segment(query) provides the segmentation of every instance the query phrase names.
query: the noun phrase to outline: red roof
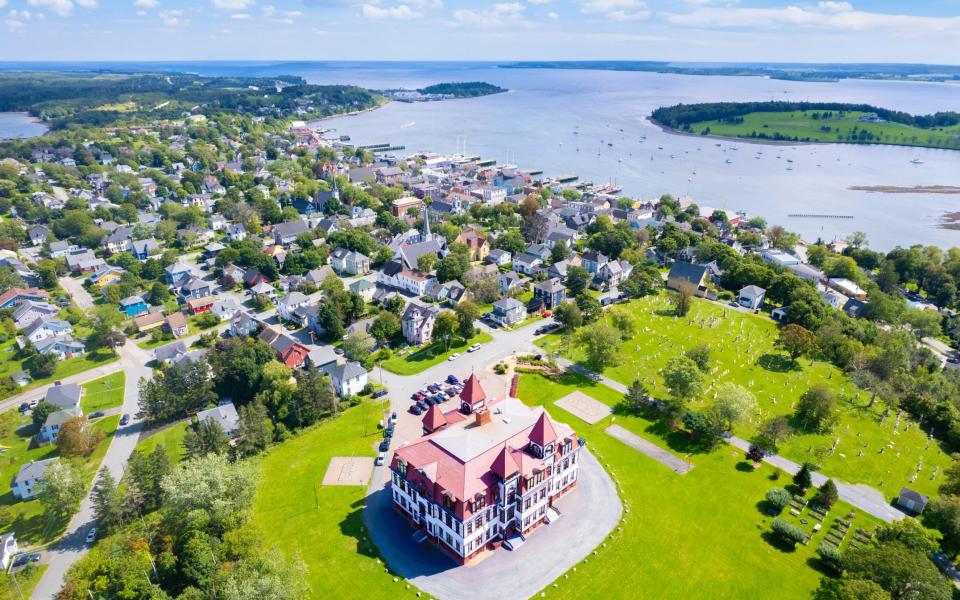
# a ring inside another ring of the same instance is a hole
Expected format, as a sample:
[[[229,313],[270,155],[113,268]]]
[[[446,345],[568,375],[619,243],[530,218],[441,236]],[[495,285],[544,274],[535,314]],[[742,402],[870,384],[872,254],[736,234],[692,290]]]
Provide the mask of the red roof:
[[[486,397],[483,389],[480,385],[479,381],[473,372],[464,383],[464,387],[459,396],[462,401],[471,405],[475,405],[485,400]]]
[[[557,440],[558,437],[551,421],[545,413],[542,413],[532,429],[530,435],[530,440],[542,447],[552,442]]]
[[[491,466],[491,470],[502,479],[505,480],[519,471],[519,468],[511,452],[505,444],[499,455],[495,459]]]
[[[447,422],[438,404],[433,404],[428,410],[422,421],[425,429],[431,432],[440,428],[447,424]]]
[[[18,304],[17,299],[22,296],[36,298],[46,299],[49,296],[47,292],[38,288],[21,288],[13,287],[0,295],[0,306],[5,306],[13,300],[14,305]]]

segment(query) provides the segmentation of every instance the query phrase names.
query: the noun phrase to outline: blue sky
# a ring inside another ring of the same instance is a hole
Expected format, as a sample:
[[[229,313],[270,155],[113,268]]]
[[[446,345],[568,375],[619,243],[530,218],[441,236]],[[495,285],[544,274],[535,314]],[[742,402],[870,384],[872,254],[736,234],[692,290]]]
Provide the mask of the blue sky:
[[[765,0],[194,0],[0,0],[0,60],[385,60],[647,59],[710,61],[918,62],[960,64],[960,0],[909,1],[905,0],[782,2]]]

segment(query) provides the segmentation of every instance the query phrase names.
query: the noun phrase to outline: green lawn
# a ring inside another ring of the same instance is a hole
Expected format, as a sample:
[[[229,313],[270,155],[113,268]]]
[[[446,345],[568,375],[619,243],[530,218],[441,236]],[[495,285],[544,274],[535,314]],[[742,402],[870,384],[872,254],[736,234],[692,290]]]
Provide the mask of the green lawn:
[[[30,597],[33,590],[47,568],[46,564],[29,565],[15,574],[6,573],[0,576],[0,600],[22,600]]]
[[[88,414],[120,406],[123,404],[125,373],[120,371],[86,383],[81,386],[84,392],[81,401],[81,407],[84,414]]]
[[[10,490],[10,486],[21,465],[32,460],[41,460],[58,456],[56,445],[51,445],[30,449],[30,440],[33,433],[30,417],[12,411],[0,414],[0,445],[6,447],[0,455],[0,531],[14,530],[21,546],[44,544],[57,537],[66,526],[67,522],[53,522],[45,518],[42,507],[37,499],[22,501],[15,498]],[[116,415],[95,420],[93,427],[104,432],[105,436],[92,453],[83,463],[88,479],[91,483],[117,427],[120,417]]]
[[[467,342],[458,339],[450,344],[446,350],[442,341],[437,341],[411,354],[405,355],[396,355],[382,362],[382,367],[392,373],[403,375],[412,375],[423,371],[446,360],[451,353],[463,353],[472,343],[486,343],[492,341],[492,336],[485,332],[481,331]]]
[[[810,386],[821,383],[833,388],[840,398],[840,421],[832,432],[825,434],[797,433],[781,446],[781,454],[798,462],[819,463],[825,473],[850,482],[868,484],[882,490],[892,498],[905,485],[927,494],[934,494],[952,460],[939,446],[906,417],[901,418],[898,428],[895,415],[880,423],[882,407],[879,402],[870,408],[868,395],[859,391],[840,370],[826,362],[803,359],[793,364],[773,346],[777,333],[777,325],[765,316],[746,314],[708,301],[696,300],[689,315],[681,319],[667,313],[671,303],[665,294],[632,301],[624,306],[637,317],[638,332],[622,344],[617,363],[603,371],[606,376],[627,385],[639,376],[657,397],[665,397],[667,391],[658,373],[667,360],[698,344],[708,344],[712,351],[712,372],[708,377],[706,400],[711,400],[714,385],[723,382],[733,382],[748,388],[757,398],[761,411],[736,432],[747,439],[755,434],[759,423],[775,415],[790,415],[799,396]],[[536,343],[578,361],[584,358],[583,351],[574,344],[567,350],[560,334],[550,334]],[[910,483],[918,464],[922,464],[919,478]],[[934,467],[939,467],[937,476],[932,478]],[[839,438],[835,451],[829,451]]]
[[[57,362],[55,374],[46,378],[32,380],[28,385],[9,392],[0,391],[0,398],[18,394],[24,391],[106,364],[119,360],[119,355],[103,348],[98,348],[80,357]],[[14,358],[17,351],[15,339],[0,344],[0,377],[9,376],[20,370],[25,370],[24,365],[25,361]]]
[[[375,445],[379,439],[377,425],[380,415],[373,402],[366,402],[316,426],[269,450],[262,459],[260,483],[254,505],[253,522],[260,532],[260,542],[268,548],[275,545],[288,555],[298,555],[307,563],[311,597],[367,600],[371,598],[414,597],[415,589],[406,590],[403,582],[394,583],[393,578],[376,559],[378,553],[365,530],[362,518],[367,488],[358,486],[322,486],[321,481],[332,456],[374,456]]]
[[[874,123],[859,122],[857,118],[866,114],[861,112],[846,112],[842,118],[838,115],[830,119],[812,119],[812,113],[821,111],[794,111],[790,112],[757,112],[744,115],[742,123],[727,123],[717,120],[699,122],[691,124],[691,132],[702,134],[707,127],[711,135],[731,137],[754,138],[760,136],[775,138],[777,134],[782,138],[804,141],[850,143],[876,143],[947,148],[960,148],[960,126],[955,126],[925,129],[892,122]],[[874,136],[872,140],[859,141],[859,131],[866,131]]]
[[[572,426],[617,482],[625,510],[623,520],[596,552],[555,582],[558,588],[546,587],[546,594],[568,598],[594,598],[602,590],[605,598],[748,598],[807,599],[820,580],[814,549],[826,532],[819,533],[809,545],[787,550],[767,536],[772,518],[762,512],[764,495],[770,488],[790,483],[787,476],[772,481],[775,470],[766,464],[756,471],[744,462],[742,453],[724,445],[706,454],[685,455],[690,448],[683,434],[663,432],[659,425],[642,417],[617,414],[591,426],[554,405],[556,400],[577,389],[607,404],[616,406],[622,395],[583,377],[568,373],[557,382],[534,374],[522,374],[518,395],[527,404],[545,406],[555,418]],[[612,421],[693,462],[695,467],[685,475],[679,475],[603,432]],[[867,515],[856,515],[853,526],[870,530],[878,523]],[[823,525],[849,513],[851,507],[840,503],[831,511]],[[815,520],[803,526],[787,512],[785,516],[811,533]]]
[[[151,454],[157,446],[163,446],[171,460],[175,463],[183,459],[185,451],[183,444],[189,422],[185,421],[184,422],[173,425],[160,432],[138,442],[136,449],[145,454]]]

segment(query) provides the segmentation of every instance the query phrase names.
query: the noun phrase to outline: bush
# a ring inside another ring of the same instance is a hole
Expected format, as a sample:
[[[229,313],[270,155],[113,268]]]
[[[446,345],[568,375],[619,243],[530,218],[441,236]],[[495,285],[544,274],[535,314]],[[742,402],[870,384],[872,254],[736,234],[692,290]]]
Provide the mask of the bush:
[[[775,508],[780,511],[790,504],[792,497],[788,491],[782,488],[771,488],[766,494],[766,501]]]
[[[361,391],[361,395],[366,396],[372,395],[375,390],[375,387],[373,383],[367,383]]]
[[[781,538],[786,541],[794,544],[802,542],[806,540],[806,535],[804,531],[781,518],[773,519],[771,526],[772,531]]]
[[[35,379],[40,379],[53,376],[56,370],[57,358],[52,354],[39,354],[32,357],[29,361],[28,370],[31,376]]]
[[[494,372],[499,375],[502,375],[506,373],[508,369],[507,365],[503,363],[497,363],[494,368]]]
[[[830,544],[824,542],[817,547],[816,552],[820,559],[824,565],[838,574],[842,572],[843,557],[841,552],[837,548]]]

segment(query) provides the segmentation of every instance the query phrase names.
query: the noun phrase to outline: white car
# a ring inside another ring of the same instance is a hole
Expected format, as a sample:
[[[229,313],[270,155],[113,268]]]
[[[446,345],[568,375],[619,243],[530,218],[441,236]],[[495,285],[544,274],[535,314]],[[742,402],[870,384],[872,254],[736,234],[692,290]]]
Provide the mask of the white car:
[[[94,542],[96,538],[97,530],[95,527],[89,530],[86,537],[86,543],[90,544]]]
[[[468,352],[474,352],[480,349],[481,345],[480,343],[475,343],[468,348]]]
[[[448,357],[448,361],[452,361],[455,360],[461,356],[460,353],[453,353]]]

